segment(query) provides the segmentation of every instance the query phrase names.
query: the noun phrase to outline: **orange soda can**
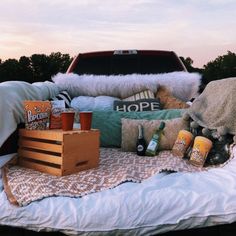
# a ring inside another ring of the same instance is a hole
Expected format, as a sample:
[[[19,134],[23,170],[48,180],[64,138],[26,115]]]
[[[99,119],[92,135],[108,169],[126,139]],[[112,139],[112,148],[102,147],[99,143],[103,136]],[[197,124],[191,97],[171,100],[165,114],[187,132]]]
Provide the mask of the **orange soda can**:
[[[190,132],[186,130],[180,130],[178,134],[177,138],[172,149],[172,153],[175,155],[180,157],[183,158],[185,153],[192,142],[193,138],[193,134]]]
[[[203,167],[204,164],[207,156],[209,152],[212,147],[212,141],[207,138],[206,138],[202,136],[196,136],[194,140],[194,143],[190,157],[190,163],[196,166]]]

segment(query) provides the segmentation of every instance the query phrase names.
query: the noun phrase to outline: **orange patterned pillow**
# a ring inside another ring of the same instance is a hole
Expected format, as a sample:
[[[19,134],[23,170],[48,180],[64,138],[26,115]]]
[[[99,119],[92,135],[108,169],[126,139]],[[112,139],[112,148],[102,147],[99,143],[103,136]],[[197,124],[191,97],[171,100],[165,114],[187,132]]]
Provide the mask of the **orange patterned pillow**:
[[[188,104],[184,102],[173,96],[171,92],[165,87],[164,86],[160,86],[156,94],[156,98],[159,98],[162,106],[162,109],[181,109],[188,108],[189,106]]]

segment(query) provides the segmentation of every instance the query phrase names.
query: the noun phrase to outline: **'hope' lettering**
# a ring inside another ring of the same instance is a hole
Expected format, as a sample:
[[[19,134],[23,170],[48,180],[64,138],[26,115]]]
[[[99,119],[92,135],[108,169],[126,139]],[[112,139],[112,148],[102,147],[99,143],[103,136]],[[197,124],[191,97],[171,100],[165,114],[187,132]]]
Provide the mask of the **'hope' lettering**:
[[[116,105],[115,109],[118,111],[128,112],[135,111],[135,112],[140,111],[145,111],[158,110],[160,109],[160,105],[159,102],[135,102],[137,103],[128,104]]]

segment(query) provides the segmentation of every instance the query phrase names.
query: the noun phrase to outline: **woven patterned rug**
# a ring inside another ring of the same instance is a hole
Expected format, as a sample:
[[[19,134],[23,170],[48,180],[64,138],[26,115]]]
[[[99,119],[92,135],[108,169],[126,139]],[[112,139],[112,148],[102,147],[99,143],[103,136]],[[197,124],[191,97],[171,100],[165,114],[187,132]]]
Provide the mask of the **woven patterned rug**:
[[[154,174],[165,170],[179,172],[195,172],[205,170],[208,168],[199,168],[189,164],[187,160],[181,159],[175,156],[169,151],[162,151],[156,157],[138,156],[134,153],[127,152],[123,152],[119,149],[101,148],[100,153],[100,162],[99,167],[76,173],[71,175],[60,177],[54,176],[18,166],[5,167],[4,172],[4,188],[10,202],[23,207],[33,201],[52,196],[61,196],[80,197],[87,194],[113,188],[127,181],[140,182],[154,175]]]

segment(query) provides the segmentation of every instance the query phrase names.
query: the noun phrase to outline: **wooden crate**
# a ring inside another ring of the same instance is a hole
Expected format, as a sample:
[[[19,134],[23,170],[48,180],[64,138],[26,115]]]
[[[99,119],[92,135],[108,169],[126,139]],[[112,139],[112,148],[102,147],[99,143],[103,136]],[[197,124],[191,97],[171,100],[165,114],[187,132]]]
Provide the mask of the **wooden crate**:
[[[18,151],[19,161],[19,165],[37,170],[43,172],[58,176],[62,176],[74,173],[91,168],[97,167],[99,162],[99,130],[82,131],[78,129],[72,131],[52,130],[33,130],[19,129],[19,147]]]

